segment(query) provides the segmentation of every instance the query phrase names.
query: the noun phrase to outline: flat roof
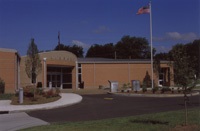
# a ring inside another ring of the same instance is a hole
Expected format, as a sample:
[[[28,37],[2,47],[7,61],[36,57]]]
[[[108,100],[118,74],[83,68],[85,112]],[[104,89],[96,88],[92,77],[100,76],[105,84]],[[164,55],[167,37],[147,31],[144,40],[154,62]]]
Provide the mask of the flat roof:
[[[138,63],[138,64],[142,63],[146,64],[151,63],[151,60],[149,59],[116,59],[102,58],[78,58],[78,63]],[[161,63],[169,63],[169,61],[161,61]]]
[[[0,51],[3,52],[7,52],[16,53],[18,56],[19,58],[20,56],[17,50],[13,49],[4,48],[0,48]]]
[[[17,53],[17,50],[13,49],[4,48],[0,48],[0,51],[5,52],[10,52]]]

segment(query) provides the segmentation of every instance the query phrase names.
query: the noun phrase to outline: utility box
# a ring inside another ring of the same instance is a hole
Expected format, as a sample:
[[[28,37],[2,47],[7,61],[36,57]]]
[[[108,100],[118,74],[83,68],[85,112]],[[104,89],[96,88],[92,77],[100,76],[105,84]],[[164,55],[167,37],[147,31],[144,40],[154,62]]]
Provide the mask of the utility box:
[[[138,80],[132,80],[132,89],[135,91],[140,91],[140,81]]]
[[[110,85],[110,92],[114,93],[117,92],[118,88],[118,82],[116,81],[109,81]]]
[[[19,88],[19,103],[22,104],[23,102],[23,88]]]

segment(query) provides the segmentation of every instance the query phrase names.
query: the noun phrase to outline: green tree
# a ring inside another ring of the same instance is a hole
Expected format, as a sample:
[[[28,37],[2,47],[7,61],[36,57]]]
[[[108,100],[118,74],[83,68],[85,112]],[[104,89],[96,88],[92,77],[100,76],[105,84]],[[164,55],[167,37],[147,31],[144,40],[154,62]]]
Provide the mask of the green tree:
[[[115,45],[114,47],[113,43],[109,43],[104,45],[95,44],[90,47],[87,52],[86,57],[94,57],[109,58],[114,58],[115,56]]]
[[[36,83],[36,79],[38,75],[41,71],[42,66],[40,58],[38,52],[39,52],[36,44],[35,43],[33,38],[32,38],[27,51],[27,56],[25,62],[25,70],[27,75],[31,80],[32,78],[32,83]]]
[[[171,65],[173,65],[174,71],[174,79],[175,83],[184,87],[186,87],[191,83],[191,79],[194,78],[195,71],[190,62],[190,58],[191,59],[187,52],[187,49],[185,45],[181,44],[176,44],[178,45],[173,46],[172,50],[169,52],[169,56],[172,62]]]
[[[119,42],[118,41],[115,47],[116,47],[117,57],[117,58],[124,59],[130,59],[128,58],[135,59],[149,59],[151,55],[151,51],[148,41],[144,38],[136,37],[124,36],[124,38],[123,36]]]
[[[173,62],[169,63],[173,66],[174,70],[174,77],[175,83],[182,87],[184,89],[184,93],[185,109],[185,125],[187,125],[187,102],[189,98],[187,97],[187,93],[196,85],[194,85],[189,88],[188,87],[191,82],[191,79],[194,79],[194,76],[195,72],[191,65],[190,61],[190,57],[187,53],[187,49],[185,45],[181,44],[176,44],[178,45],[173,46],[172,50],[169,53],[170,57],[171,55],[171,59]]]
[[[84,54],[83,49],[81,46],[76,45],[70,46],[62,44],[60,44],[56,46],[54,50],[60,51],[58,50],[60,50],[72,52],[74,54],[78,57],[83,57],[83,52]]]
[[[72,45],[74,46],[70,47],[70,51],[76,55],[76,56],[80,58],[81,57],[83,57],[83,52],[84,54],[83,49],[82,47],[77,45]]]
[[[154,68],[154,71],[158,77],[161,70],[160,63],[160,62],[165,60],[169,60],[169,53],[159,53],[155,55],[153,59],[154,60],[153,64]]]
[[[189,43],[185,45],[187,50],[187,53],[190,57],[190,63],[189,61],[191,67],[195,70],[195,74],[198,75],[199,79],[200,77],[200,38],[199,40],[195,40],[191,43]]]

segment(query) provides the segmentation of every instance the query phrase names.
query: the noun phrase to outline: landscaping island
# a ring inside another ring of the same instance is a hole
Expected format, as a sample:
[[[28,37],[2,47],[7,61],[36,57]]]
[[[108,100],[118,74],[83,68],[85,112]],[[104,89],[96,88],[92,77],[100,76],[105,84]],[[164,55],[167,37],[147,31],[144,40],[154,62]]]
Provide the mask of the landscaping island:
[[[163,87],[161,88],[155,88],[151,89],[151,88],[146,89],[148,88],[142,89],[144,88],[137,90],[133,90],[130,88],[119,90],[116,92],[107,92],[109,93],[118,95],[129,96],[134,96],[151,97],[182,97],[186,94],[187,96],[191,96],[198,95],[199,93],[198,91],[194,91],[192,90],[188,92],[185,93],[183,89],[181,88],[175,88]]]
[[[14,105],[30,105],[39,104],[43,104],[56,101],[60,99],[62,97],[58,94],[60,94],[60,90],[58,88],[46,89],[42,88],[38,88],[33,85],[32,86],[28,86],[23,88],[23,103],[20,103],[19,100],[19,93],[16,93],[14,97],[11,98],[11,104]]]

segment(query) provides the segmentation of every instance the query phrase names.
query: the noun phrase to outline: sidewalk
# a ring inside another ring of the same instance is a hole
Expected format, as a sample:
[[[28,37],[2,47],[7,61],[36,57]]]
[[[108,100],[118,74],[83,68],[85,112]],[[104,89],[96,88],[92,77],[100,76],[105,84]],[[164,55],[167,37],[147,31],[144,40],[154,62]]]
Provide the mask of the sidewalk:
[[[82,101],[82,97],[79,95],[71,93],[61,93],[61,98],[57,101],[49,103],[44,104],[30,105],[10,105],[11,100],[0,100],[0,112],[9,112],[9,114],[0,114],[0,130],[3,131],[13,131],[26,128],[35,126],[48,125],[49,123],[39,119],[30,116],[24,112],[23,111],[39,110],[44,109],[49,109],[67,106],[72,105],[78,103]]]
[[[44,121],[37,118],[31,117],[24,112],[22,112],[18,113],[4,114],[0,115],[0,125],[1,131],[14,131],[22,129],[36,126],[49,125],[49,123]]]
[[[61,93],[61,98],[58,100],[54,102],[44,104],[30,105],[10,105],[11,101],[9,100],[0,100],[0,111],[3,112],[5,111],[10,113],[15,112],[29,111],[34,110],[51,109],[56,108],[72,105],[78,103],[82,101],[82,97],[79,95],[71,93]]]

